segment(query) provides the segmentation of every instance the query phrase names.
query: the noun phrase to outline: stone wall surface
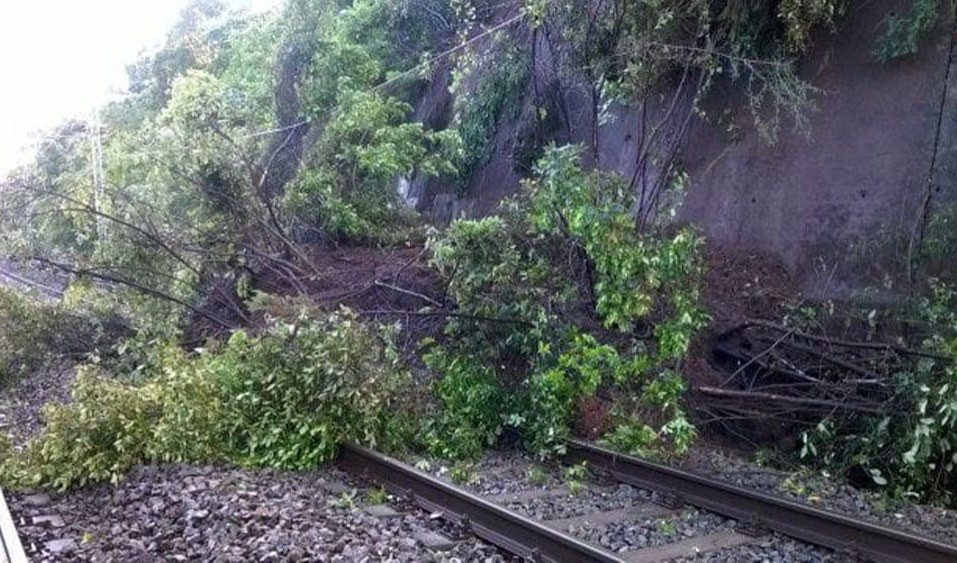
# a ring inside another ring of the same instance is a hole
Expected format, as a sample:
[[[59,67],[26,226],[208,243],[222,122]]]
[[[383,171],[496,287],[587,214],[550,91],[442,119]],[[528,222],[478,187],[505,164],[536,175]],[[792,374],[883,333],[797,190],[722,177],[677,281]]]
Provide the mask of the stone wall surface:
[[[885,65],[876,61],[871,51],[888,12],[908,5],[897,0],[851,2],[837,32],[822,32],[801,62],[800,75],[817,89],[816,110],[809,115],[807,134],[793,129],[786,123],[774,145],[763,140],[755,128],[739,84],[718,84],[703,103],[705,118],[693,118],[682,143],[680,162],[691,181],[678,219],[696,225],[712,243],[743,249],[752,249],[780,257],[802,288],[838,297],[874,282],[874,260],[899,263],[900,244],[884,246],[882,256],[864,255],[860,248],[894,236],[908,238],[924,209],[957,197],[957,68],[951,69],[954,54],[952,13],[943,16],[936,30],[922,42],[919,55]],[[500,123],[491,159],[474,174],[464,196],[449,194],[434,182],[413,184],[418,207],[440,222],[463,216],[481,216],[494,213],[499,201],[517,191],[520,180],[515,164],[516,144],[520,141],[523,119],[509,119]],[[672,103],[667,91],[641,105],[617,109],[612,119],[602,125],[597,136],[598,165],[631,177],[643,133]],[[553,135],[560,142],[592,143],[590,107],[584,85],[562,80],[560,93],[546,87],[557,83],[553,61],[565,55],[540,42],[535,71],[539,88],[547,91],[555,108],[562,104],[565,122]],[[422,108],[449,110],[453,103],[429,98],[423,101]],[[519,113],[528,117],[534,100],[530,86]],[[435,96],[449,96],[444,83]]]

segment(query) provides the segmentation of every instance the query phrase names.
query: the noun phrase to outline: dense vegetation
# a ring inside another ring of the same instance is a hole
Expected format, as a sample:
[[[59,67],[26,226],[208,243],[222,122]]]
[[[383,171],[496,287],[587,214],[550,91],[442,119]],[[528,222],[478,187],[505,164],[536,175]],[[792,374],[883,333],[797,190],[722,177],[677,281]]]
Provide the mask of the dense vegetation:
[[[435,265],[449,278],[449,293],[467,317],[498,320],[489,324],[452,320],[446,328],[449,345],[434,345],[426,357],[430,367],[444,374],[437,393],[446,408],[430,434],[430,448],[437,454],[454,457],[475,456],[494,441],[507,425],[515,428],[532,450],[544,456],[562,452],[575,409],[605,387],[615,387],[614,395],[629,398],[616,407],[624,426],[640,425],[642,440],[633,440],[628,449],[638,451],[653,445],[657,439],[669,439],[675,451],[682,452],[689,446],[695,434],[678,402],[684,385],[671,370],[680,364],[696,331],[704,326],[707,318],[698,307],[699,238],[690,231],[639,236],[630,212],[636,197],[621,178],[582,170],[577,147],[548,148],[536,167],[536,177],[528,181],[506,216],[458,222],[432,243]],[[655,430],[635,416],[639,404],[663,409],[666,422]],[[639,324],[650,329],[655,338],[638,338],[636,330]],[[502,366],[497,377],[488,366]]]
[[[21,451],[0,451],[0,475],[8,484],[65,488],[118,478],[138,463],[223,461],[299,470],[329,460],[346,439],[389,449],[416,449],[452,459],[473,459],[494,444],[516,442],[543,459],[562,453],[565,438],[577,430],[630,453],[668,455],[687,451],[698,433],[684,400],[684,369],[693,342],[710,319],[701,298],[704,241],[693,229],[673,224],[670,209],[687,182],[678,153],[680,141],[715,84],[725,79],[748,98],[755,127],[772,143],[785,125],[804,129],[817,92],[796,74],[795,64],[817,30],[835,29],[847,5],[843,0],[518,2],[513,6],[485,0],[290,0],[277,12],[254,16],[232,12],[216,0],[195,0],[161,47],[129,66],[130,95],[101,109],[98,123],[67,122],[45,140],[32,163],[6,181],[0,211],[2,256],[71,275],[67,295],[54,303],[0,290],[0,382],[13,381],[52,358],[80,363],[71,403],[46,407],[46,428]],[[900,374],[909,407],[887,421],[822,419],[805,437],[805,449],[835,468],[863,467],[902,494],[941,490],[952,483],[957,435],[956,378],[953,293],[943,285],[919,310],[939,329],[926,332],[926,349],[941,357]],[[444,302],[393,286],[430,306],[400,313],[443,319],[442,328],[421,342],[421,358],[404,355],[395,338],[409,326],[381,326],[317,296],[325,274],[313,258],[336,247],[423,244],[445,291]],[[446,230],[430,230],[395,190],[398,178],[437,178],[449,194],[466,195],[473,176],[498,148],[501,123],[522,123],[512,157],[525,183],[494,217],[454,221]],[[595,169],[597,130],[616,104],[636,105],[660,93],[666,85],[672,109],[642,146],[632,179]],[[882,62],[912,55],[937,18],[937,4],[918,0],[908,14],[890,17],[873,53]],[[454,98],[446,123],[423,125],[414,109],[442,71]],[[589,101],[584,125],[569,116],[567,92]],[[565,144],[574,125],[592,128],[585,145]]]
[[[292,469],[312,467],[330,459],[340,441],[347,440],[383,447],[402,437],[399,401],[409,379],[386,333],[367,328],[350,312],[340,312],[314,317],[303,314],[292,320],[272,319],[264,332],[255,337],[238,330],[224,343],[191,357],[171,345],[155,352],[148,379],[139,384],[123,380],[125,376],[94,365],[82,367],[73,387],[73,402],[46,407],[46,428],[23,452],[2,466],[6,482],[21,486],[45,484],[63,489],[102,480],[117,480],[134,465],[151,461],[222,461]]]

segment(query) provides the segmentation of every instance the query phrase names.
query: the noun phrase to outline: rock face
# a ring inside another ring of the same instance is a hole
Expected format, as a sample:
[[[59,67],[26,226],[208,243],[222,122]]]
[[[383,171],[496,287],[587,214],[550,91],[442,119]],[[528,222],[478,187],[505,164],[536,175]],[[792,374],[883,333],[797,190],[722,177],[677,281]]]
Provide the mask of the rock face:
[[[708,238],[719,245],[766,252],[781,257],[804,290],[839,298],[872,281],[894,263],[899,271],[901,240],[907,241],[931,191],[930,206],[957,199],[957,68],[952,69],[954,20],[951,12],[943,14],[936,30],[922,42],[918,56],[882,65],[871,54],[885,16],[901,3],[895,0],[851,4],[839,24],[840,33],[822,33],[801,61],[801,76],[818,89],[817,111],[809,116],[809,137],[786,126],[773,146],[760,138],[739,87],[719,83],[702,105],[707,117],[693,119],[681,144],[680,164],[691,181],[678,217],[699,227]],[[436,181],[413,183],[418,208],[440,223],[460,216],[482,216],[494,212],[500,200],[516,191],[520,180],[515,157],[535,96],[530,84],[521,103],[523,119],[501,122],[490,160],[475,172],[465,196],[455,196]],[[563,57],[539,37],[535,75],[546,104],[562,105],[563,122],[550,132],[555,141],[591,144],[590,107],[582,84],[556,83],[553,60]],[[597,133],[598,166],[632,176],[643,127],[667,109],[668,93],[641,106],[618,108]],[[452,106],[444,78],[427,93],[419,109],[421,117],[435,124],[447,122]],[[898,244],[875,244],[897,238]]]
[[[785,130],[776,146],[763,145],[753,128],[742,126],[740,140],[729,143],[725,134],[716,127],[698,121],[692,132],[684,155],[693,182],[681,215],[699,226],[716,242],[765,250],[783,258],[805,290],[823,290],[822,280],[833,279],[826,293],[842,295],[865,281],[860,253],[849,252],[856,243],[898,233],[909,235],[926,194],[932,166],[938,169],[932,189],[941,194],[953,193],[957,181],[943,170],[952,166],[954,139],[938,134],[938,123],[953,122],[957,104],[952,96],[957,84],[950,69],[953,19],[945,16],[937,32],[925,41],[917,58],[885,65],[874,61],[871,52],[874,36],[892,2],[883,1],[851,6],[838,34],[821,39],[802,65],[802,76],[823,92],[818,98],[818,111],[810,117],[810,139]],[[746,113],[738,104],[736,118]],[[878,254],[894,251],[880,248]],[[952,98],[942,103],[949,92]]]

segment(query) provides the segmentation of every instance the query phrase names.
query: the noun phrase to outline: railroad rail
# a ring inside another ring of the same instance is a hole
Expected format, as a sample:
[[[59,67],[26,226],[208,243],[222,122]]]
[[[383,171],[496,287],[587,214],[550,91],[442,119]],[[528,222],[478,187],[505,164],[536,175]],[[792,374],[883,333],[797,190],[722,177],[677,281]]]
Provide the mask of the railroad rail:
[[[27,563],[28,560],[16,529],[2,490],[0,490],[0,563]]]
[[[737,520],[746,533],[719,533],[705,538],[692,538],[680,545],[640,549],[624,553],[613,553],[586,543],[563,532],[558,521],[540,522],[517,513],[400,462],[368,449],[350,445],[342,447],[338,463],[343,469],[380,483],[391,491],[448,520],[466,526],[474,535],[515,554],[536,561],[569,561],[632,562],[659,561],[682,556],[697,541],[707,550],[747,543],[772,531],[809,543],[881,562],[957,562],[957,547],[902,531],[876,525],[818,509],[625,455],[578,440],[569,440],[568,461],[586,461],[592,467],[604,470],[620,482],[661,493],[669,503],[686,504]],[[626,509],[571,519],[581,521],[590,516],[613,522],[633,516]],[[662,507],[661,515],[669,513]]]
[[[442,513],[444,518],[467,527],[477,536],[517,555],[534,560],[545,558],[554,561],[579,561],[620,562],[620,559],[569,536],[551,529],[536,521],[503,508],[405,464],[363,447],[348,445],[341,447],[338,463],[343,469],[383,484],[394,493],[408,498],[426,510]]]
[[[842,551],[860,554],[875,561],[888,562],[954,563],[957,559],[957,547],[910,533],[861,521],[839,514],[818,509],[780,498],[756,492],[705,477],[625,455],[578,440],[569,440],[568,445],[568,457],[608,471],[618,480],[639,487],[672,495],[689,504],[760,527],[764,527],[796,539]]]

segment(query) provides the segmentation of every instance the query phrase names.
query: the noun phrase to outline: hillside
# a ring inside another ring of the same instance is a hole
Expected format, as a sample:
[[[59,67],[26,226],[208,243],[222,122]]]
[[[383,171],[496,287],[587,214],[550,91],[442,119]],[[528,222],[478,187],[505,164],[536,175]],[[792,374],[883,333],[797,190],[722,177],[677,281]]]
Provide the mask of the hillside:
[[[144,465],[169,462],[308,471],[332,459],[344,441],[461,462],[479,459],[492,447],[515,447],[542,461],[563,455],[569,436],[584,436],[625,452],[676,463],[710,443],[761,455],[781,466],[809,468],[894,498],[953,506],[957,455],[957,229],[957,76],[953,6],[934,0],[683,0],[678,2],[617,0],[289,0],[277,11],[251,16],[214,0],[193,0],[160,48],[129,64],[129,95],[102,108],[93,120],[65,122],[48,136],[33,160],[4,181],[0,209],[0,294],[0,383],[18,398],[38,380],[53,398],[40,424],[40,404],[16,405],[16,419],[31,421],[0,433],[0,479],[6,487],[70,489],[118,479]]]

